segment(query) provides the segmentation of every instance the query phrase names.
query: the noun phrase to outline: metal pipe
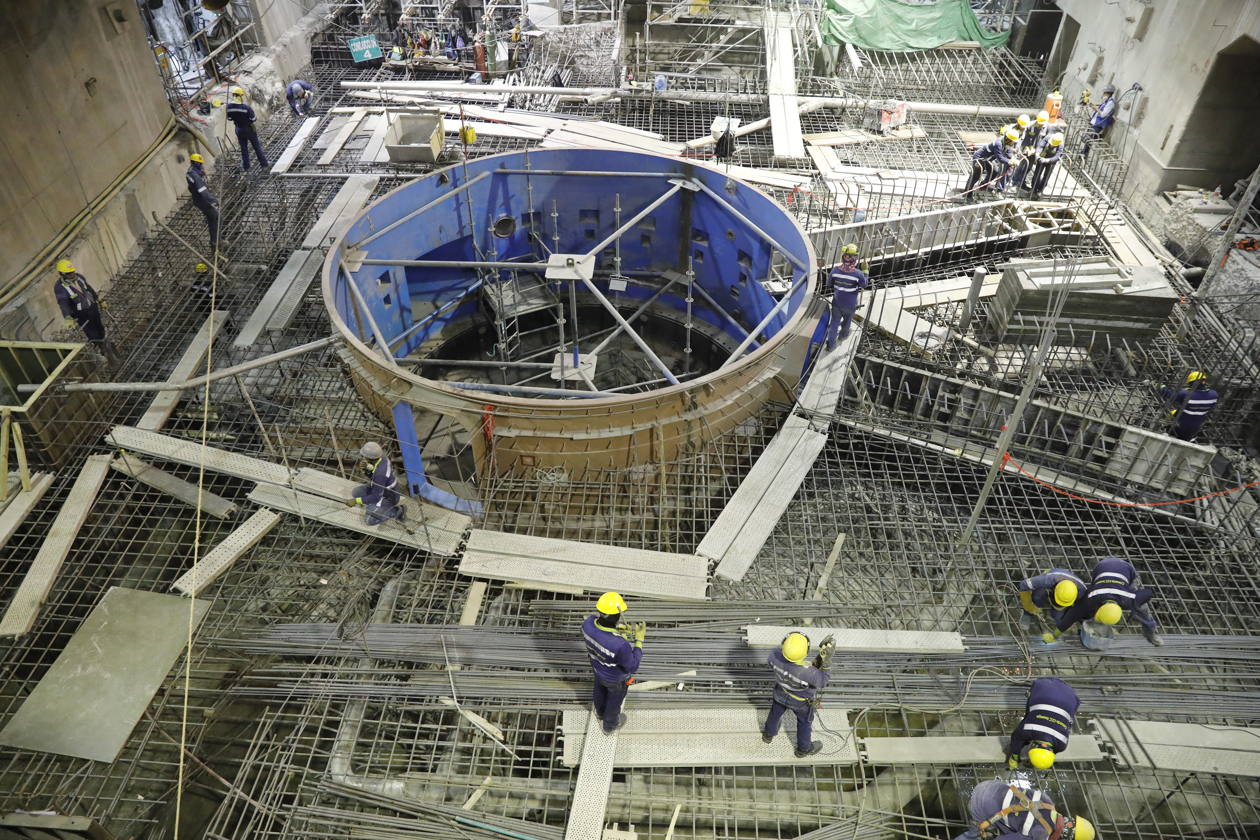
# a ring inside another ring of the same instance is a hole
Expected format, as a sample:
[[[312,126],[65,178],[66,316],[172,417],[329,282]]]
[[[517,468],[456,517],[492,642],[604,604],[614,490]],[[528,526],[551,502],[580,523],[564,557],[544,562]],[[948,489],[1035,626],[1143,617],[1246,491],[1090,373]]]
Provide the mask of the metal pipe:
[[[696,282],[690,287],[701,295],[710,306],[713,311],[720,316],[737,329],[742,336],[747,337],[748,333],[742,325],[740,324],[731,316],[705,291],[700,283]],[[759,343],[754,340],[751,345],[754,349],[760,346]]]
[[[386,338],[374,319],[361,292],[354,281],[343,269],[339,274],[345,281],[351,292],[363,310],[362,314],[367,320],[377,341],[380,352],[390,365],[396,368],[398,367]]]
[[[454,360],[450,359],[405,357],[396,361],[402,364],[431,365],[457,367],[487,367],[491,368],[508,367],[534,368],[541,369],[553,369],[553,365],[549,363],[542,363],[510,361]]]
[[[467,181],[466,182],[382,229],[361,240],[354,245],[355,248],[360,248],[370,242],[452,197],[468,189],[483,178],[492,173],[484,172]]]
[[[367,266],[437,267],[462,268],[513,269],[544,270],[548,267],[548,263],[517,263],[505,261],[472,261],[450,260],[413,260],[391,259],[364,259],[361,264]]]
[[[808,272],[808,266],[775,240],[728,202],[717,194],[701,181],[694,182],[711,198],[726,208],[745,225],[772,246],[783,254],[786,258],[803,271]]]
[[[627,325],[633,321],[681,278],[676,276],[659,288],[654,295],[645,302],[626,320]],[[624,327],[619,324],[591,353],[597,355],[604,349],[623,331]]]
[[[590,291],[619,324],[623,326],[625,331],[639,347],[657,366],[662,372],[666,379],[672,384],[679,384],[677,379],[642,338],[638,335],[610,301],[604,296],[590,279],[583,278],[583,282]]]
[[[479,280],[471,286],[463,291],[460,295],[444,304],[409,327],[389,344],[391,352],[422,327],[429,323],[441,314],[448,308],[461,301],[484,285],[485,280]]]
[[[574,390],[512,385],[502,385],[491,383],[473,383],[451,382],[441,383],[466,390],[499,392],[527,396],[568,397],[589,399],[604,396],[600,393]]]
[[[609,236],[585,253],[588,255],[594,255],[599,253],[609,244],[620,237],[623,233],[682,189],[681,184],[675,184],[672,188],[623,224]]]
[[[958,330],[964,333],[968,328],[978,303],[980,293],[988,270],[982,266],[978,266],[974,271],[970,288],[961,313]]]
[[[805,272],[767,315],[763,319],[746,337],[726,361],[720,366],[719,370],[733,363],[743,354],[754,340],[766,327],[774,316],[787,305],[793,295],[809,278],[809,273]]]
[[[493,170],[493,174],[515,174],[561,176],[602,176],[667,178],[680,177],[680,173],[662,172],[623,172],[601,171],[518,169],[501,168]]]

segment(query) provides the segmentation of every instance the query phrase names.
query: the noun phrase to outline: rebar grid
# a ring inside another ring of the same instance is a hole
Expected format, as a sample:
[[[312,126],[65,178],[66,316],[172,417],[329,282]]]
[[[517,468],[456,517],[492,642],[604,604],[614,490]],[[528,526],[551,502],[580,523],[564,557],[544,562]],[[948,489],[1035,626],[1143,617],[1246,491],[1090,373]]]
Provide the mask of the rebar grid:
[[[833,85],[863,99],[920,101],[1014,107],[1042,101],[1045,91],[1042,67],[1037,59],[1017,56],[1005,47],[989,50],[940,48],[917,52],[893,53],[857,50],[862,67],[856,70],[842,53],[837,61],[835,79],[823,77],[809,80],[811,86],[804,92],[828,95]]]

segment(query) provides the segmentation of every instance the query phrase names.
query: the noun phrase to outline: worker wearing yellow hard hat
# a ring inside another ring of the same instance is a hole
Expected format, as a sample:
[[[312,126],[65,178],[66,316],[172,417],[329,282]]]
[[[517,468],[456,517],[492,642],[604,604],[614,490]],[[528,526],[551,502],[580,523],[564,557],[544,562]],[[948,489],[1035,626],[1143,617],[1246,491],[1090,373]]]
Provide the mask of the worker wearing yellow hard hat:
[[[822,742],[812,740],[812,722],[818,702],[818,691],[828,684],[835,645],[833,637],[829,635],[820,642],[819,651],[812,664],[806,664],[811,642],[801,631],[787,634],[780,647],[771,653],[768,659],[775,681],[772,704],[762,735],[763,742],[771,743],[779,731],[782,717],[786,711],[791,710],[797,719],[795,754],[797,758],[805,758],[819,754],[823,746]]]
[[[1149,607],[1154,592],[1141,587],[1136,569],[1127,561],[1113,556],[1097,562],[1092,572],[1090,585],[1063,614],[1056,623],[1058,632],[1065,632],[1078,622],[1092,620],[1106,626],[1112,626],[1119,622],[1126,612],[1131,613],[1141,625],[1144,636],[1152,645],[1161,646],[1164,642],[1157,632],[1157,625]]]
[[[1166,402],[1172,423],[1169,433],[1181,440],[1194,443],[1200,430],[1219,401],[1219,393],[1210,387],[1206,376],[1202,371],[1194,370],[1187,377],[1185,387],[1175,392],[1170,388],[1164,387],[1160,389],[1161,395]]]
[[[983,838],[1018,837],[1030,840],[1096,840],[1096,831],[1091,822],[1082,816],[1070,816],[1058,810],[1048,791],[1040,789],[1023,779],[990,779],[981,782],[973,789],[968,800],[969,828],[954,840],[979,840]]]
[[[261,167],[264,171],[269,164],[256,130],[256,116],[254,110],[244,102],[245,90],[237,85],[231,88],[232,102],[227,106],[226,113],[227,119],[233,123],[241,152],[242,162],[242,172],[248,172],[250,168],[249,148],[252,147]]]
[[[1062,159],[1065,149],[1063,132],[1056,131],[1050,134],[1033,156],[1033,169],[1030,188],[1030,197],[1035,200],[1041,198],[1056,165]]]
[[[996,139],[976,149],[973,155],[972,170],[962,193],[954,199],[958,201],[971,201],[976,199],[976,193],[984,189],[999,190],[999,181],[1007,175],[1021,134],[1015,126],[1004,127]]]
[[[824,291],[831,290],[830,314],[825,339],[825,347],[829,352],[835,349],[837,340],[843,341],[850,337],[852,320],[860,304],[860,292],[869,285],[869,274],[858,266],[858,249],[856,244],[848,243],[842,248],[840,263],[831,268],[824,283]]]
[[[1025,123],[1026,115],[1020,117],[1021,132],[1017,151],[1018,159],[1012,171],[1009,185],[1005,183],[1001,186],[1014,186],[1017,191],[1028,189],[1027,179],[1033,170],[1033,161],[1045,144],[1049,131],[1049,113],[1043,110],[1037,114],[1036,119]]]
[[[590,662],[595,674],[593,701],[595,714],[602,719],[604,732],[610,734],[625,724],[627,717],[621,710],[627,693],[641,662],[643,642],[646,634],[646,624],[622,625],[621,620],[628,608],[622,596],[615,592],[607,592],[597,600],[596,614],[587,617],[583,623],[582,632]]]
[[[113,341],[107,338],[101,312],[107,305],[68,258],[56,261],[57,276],[54,291],[58,306],[65,319],[65,328],[71,331],[80,326],[88,340],[103,354],[110,364],[116,366],[122,362]]]
[[[1088,589],[1086,583],[1071,571],[1063,568],[1052,568],[1047,572],[1024,579],[1018,585],[1019,600],[1023,611],[1019,618],[1020,629],[1026,632],[1030,629],[1033,617],[1042,622],[1057,622],[1064,612],[1076,602],[1078,594]]]
[[[1013,731],[1007,752],[1009,769],[1016,770],[1025,757],[1035,769],[1046,770],[1053,766],[1055,755],[1067,747],[1073,723],[1081,702],[1075,691],[1063,680],[1053,677],[1043,677],[1035,680],[1028,691],[1024,716]]]
[[[218,200],[210,191],[205,181],[204,158],[199,154],[195,153],[190,155],[190,165],[186,173],[186,181],[193,203],[203,214],[206,218],[209,230],[210,246],[213,250],[217,246],[219,237],[219,212],[217,208]]]

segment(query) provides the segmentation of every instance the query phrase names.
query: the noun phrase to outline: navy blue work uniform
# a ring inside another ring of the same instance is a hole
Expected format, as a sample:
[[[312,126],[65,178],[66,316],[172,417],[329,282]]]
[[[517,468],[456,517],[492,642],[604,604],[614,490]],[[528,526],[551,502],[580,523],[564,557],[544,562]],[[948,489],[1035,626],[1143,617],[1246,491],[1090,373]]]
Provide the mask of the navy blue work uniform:
[[[62,315],[73,319],[83,330],[88,339],[97,344],[105,339],[105,331],[102,323],[99,296],[87,282],[82,274],[76,273],[71,277],[60,275],[55,287],[55,296]]]
[[[852,263],[844,263],[831,269],[828,280],[833,287],[832,309],[826,336],[826,346],[828,350],[834,349],[838,329],[840,341],[850,336],[851,322],[860,304],[860,290],[868,287],[869,277]]]
[[[1136,587],[1136,571],[1130,563],[1119,558],[1109,557],[1096,564],[1091,575],[1092,582],[1084,597],[1079,597],[1075,604],[1067,610],[1057,622],[1058,629],[1064,633],[1076,622],[1092,618],[1100,607],[1108,601],[1115,601],[1124,611],[1132,613],[1147,631],[1155,633],[1156,623],[1147,605],[1154,595],[1150,589]]]
[[[598,616],[590,615],[583,622],[582,634],[595,676],[593,702],[596,714],[602,719],[605,733],[615,731],[630,681],[639,668],[642,656],[642,649],[623,637],[614,629],[601,626],[597,623]]]
[[[219,213],[217,207],[218,199],[210,192],[205,182],[205,174],[201,163],[193,162],[186,173],[186,181],[194,204],[205,216],[208,224],[211,249],[218,243]]]
[[[1062,615],[1066,608],[1059,608],[1054,600],[1054,589],[1060,582],[1069,581],[1077,585],[1078,597],[1082,597],[1088,587],[1086,583],[1073,573],[1066,569],[1054,568],[1043,574],[1030,577],[1020,582],[1018,588],[1021,605],[1027,614],[1037,616],[1043,611],[1048,612],[1052,621],[1057,621]]]
[[[964,191],[969,194],[973,188],[982,187],[996,188],[994,183],[1010,164],[1014,146],[1006,146],[1003,135],[977,149],[973,154],[973,169]]]
[[[1049,840],[1060,835],[1064,826],[1064,816],[1058,813],[1053,802],[1047,794],[1032,787],[1022,780],[1005,781],[993,779],[979,783],[972,793],[969,802],[970,828],[954,840]]]
[[[1160,389],[1164,399],[1170,402],[1173,407],[1172,412],[1175,422],[1170,432],[1173,436],[1185,441],[1193,442],[1208,416],[1219,400],[1218,392],[1207,387],[1206,382],[1198,380],[1193,389],[1183,389],[1174,393],[1170,388],[1164,387]]]
[[[1086,131],[1082,152],[1083,157],[1087,157],[1091,143],[1096,139],[1115,121],[1116,100],[1112,97],[1107,97],[1101,106],[1095,106],[1095,112],[1091,118],[1089,126]]]
[[[1067,746],[1076,712],[1079,708],[1080,702],[1076,692],[1063,680],[1052,677],[1043,677],[1034,681],[1029,691],[1025,715],[1013,732],[1008,753],[1019,755],[1030,742],[1037,741],[1049,743],[1052,751],[1057,754],[1063,751]]]
[[[795,714],[797,721],[797,751],[808,752],[812,745],[812,734],[813,702],[818,691],[829,683],[830,671],[817,668],[803,662],[799,664],[790,662],[779,649],[775,649],[768,658],[768,664],[773,671],[776,683],[773,694],[773,702],[765,725],[764,736],[771,738],[778,734],[782,716],[789,709]]]
[[[1062,143],[1057,146],[1052,145],[1047,141],[1032,158],[1034,166],[1031,187],[1031,196],[1039,199],[1049,180],[1055,166],[1063,156],[1066,143]]]
[[[382,457],[374,463],[365,466],[365,473],[370,479],[370,483],[357,486],[351,494],[365,507],[364,518],[366,524],[374,526],[386,521],[400,517],[403,513],[397,479],[388,458]]]
[[[261,166],[265,167],[270,166],[259,140],[255,126],[256,116],[252,108],[244,103],[235,102],[227,105],[226,114],[227,118],[235,124],[236,135],[240,144],[243,170],[248,171],[250,167],[249,146],[252,146]]]
[[[305,116],[309,111],[312,100],[311,94],[312,88],[309,84],[301,80],[296,80],[289,84],[286,90],[286,96],[288,103],[295,114]],[[297,100],[304,91],[308,95],[303,99],[301,105],[297,104]]]
[[[1017,145],[1019,160],[1011,176],[1017,189],[1027,189],[1026,182],[1028,175],[1032,168],[1032,162],[1037,152],[1046,141],[1047,131],[1047,126],[1034,123],[1025,129]]]

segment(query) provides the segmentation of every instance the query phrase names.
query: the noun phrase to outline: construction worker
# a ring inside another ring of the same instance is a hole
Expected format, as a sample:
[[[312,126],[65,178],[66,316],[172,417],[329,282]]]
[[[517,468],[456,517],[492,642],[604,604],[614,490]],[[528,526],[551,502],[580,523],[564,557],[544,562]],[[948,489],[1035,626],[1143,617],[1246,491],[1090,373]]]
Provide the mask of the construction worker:
[[[629,626],[621,626],[621,616],[628,610],[624,600],[617,592],[606,592],[599,598],[596,605],[597,615],[589,615],[583,623],[582,632],[588,654],[595,676],[593,695],[594,712],[602,721],[603,732],[610,735],[625,724],[627,716],[621,711],[627,692],[642,659],[642,647],[646,632],[646,623]]]
[[[997,185],[999,191],[1005,190],[1010,182],[1016,158],[1022,159],[1025,154],[1026,139],[1034,120],[1028,114],[1020,114],[1015,123],[1004,126],[998,134],[1003,137],[1009,130],[1014,130],[1019,134],[1012,155],[1012,168],[1008,168],[1006,172],[999,178]]]
[[[310,84],[302,80],[298,79],[289,84],[286,90],[287,101],[294,113],[300,116],[307,116],[313,104],[313,90]]]
[[[103,353],[111,365],[119,365],[121,359],[112,341],[107,338],[100,311],[107,306],[70,261],[63,259],[56,263],[58,278],[55,287],[55,296],[67,329],[74,329],[76,324],[82,328],[89,341]]]
[[[364,474],[369,478],[369,483],[357,486],[352,492],[352,498],[344,503],[351,507],[360,506],[364,508],[364,522],[371,527],[403,516],[404,510],[401,504],[397,480],[389,459],[385,457],[381,445],[370,440],[361,447],[360,454],[363,460]]]
[[[972,792],[969,801],[970,828],[954,840],[1094,840],[1096,833],[1092,824],[1084,817],[1071,817],[1058,812],[1048,794],[1021,780],[1004,781],[999,779],[991,779],[978,784]]]
[[[1198,433],[1219,400],[1219,396],[1216,390],[1209,388],[1205,374],[1199,371],[1192,371],[1187,378],[1186,383],[1187,387],[1174,393],[1171,388],[1161,387],[1161,396],[1171,405],[1170,416],[1175,419],[1169,433],[1180,440],[1194,443]]]
[[[762,735],[763,742],[770,744],[778,733],[783,714],[789,709],[795,714],[797,721],[796,758],[803,758],[818,754],[823,746],[822,741],[811,741],[813,714],[819,703],[816,692],[828,684],[830,677],[830,667],[835,647],[833,637],[829,635],[822,642],[812,665],[805,664],[810,645],[808,638],[799,632],[793,632],[786,637],[781,647],[770,654],[768,664],[774,673],[775,685],[772,704]]]
[[[259,140],[255,125],[256,115],[252,108],[244,103],[245,90],[235,85],[231,90],[232,102],[226,107],[226,117],[234,123],[241,150],[243,172],[250,169],[249,145],[251,144],[262,168],[269,167],[268,161]]]
[[[1027,578],[1020,582],[1018,589],[1020,601],[1023,611],[1019,619],[1020,630],[1027,631],[1031,628],[1031,620],[1035,617],[1044,622],[1048,611],[1050,621],[1057,622],[1065,610],[1075,603],[1080,593],[1086,591],[1087,585],[1077,576],[1068,570],[1054,567],[1046,573]]]
[[[857,267],[857,245],[850,243],[843,246],[841,264],[832,268],[827,279],[827,285],[834,290],[830,317],[826,335],[826,347],[828,351],[834,350],[838,331],[840,340],[846,340],[850,335],[852,319],[860,304],[860,289],[868,288],[869,280],[868,274]]]
[[[1091,583],[1083,598],[1079,597],[1073,605],[1065,611],[1056,623],[1055,638],[1072,627],[1076,622],[1091,619],[1104,625],[1113,626],[1123,617],[1124,611],[1131,611],[1143,627],[1143,633],[1148,642],[1156,646],[1163,646],[1163,641],[1155,630],[1157,626],[1148,605],[1153,596],[1151,589],[1139,588],[1136,569],[1129,563],[1121,558],[1108,557],[1096,564],[1091,574]]]
[[[1055,755],[1067,747],[1072,725],[1080,703],[1077,693],[1063,680],[1053,677],[1044,677],[1036,679],[1029,689],[1024,716],[1013,731],[1008,751],[1008,768],[1016,771],[1024,757],[1035,769],[1048,770],[1053,766]]]
[[[1032,158],[1034,165],[1031,186],[1031,198],[1039,199],[1050,178],[1055,166],[1064,155],[1064,136],[1060,131],[1050,135],[1045,143]]]
[[[1082,98],[1082,103],[1093,112],[1086,132],[1082,149],[1082,156],[1087,157],[1092,141],[1100,137],[1113,122],[1115,118],[1116,102],[1114,98],[1115,88],[1113,84],[1108,84],[1102,89],[1103,99],[1101,103],[1093,103],[1089,101],[1089,90],[1085,91]]]
[[[208,224],[211,250],[217,246],[219,239],[219,212],[217,208],[218,200],[209,190],[205,182],[204,161],[202,155],[194,153],[190,157],[190,166],[186,173],[186,180],[194,204],[205,216]]]
[[[976,150],[973,155],[973,168],[963,194],[964,198],[972,196],[974,191],[982,188],[997,189],[996,184],[999,178],[1005,174],[1011,162],[1012,155],[1020,138],[1020,132],[1014,128],[1007,128],[999,137]]]
[[[1017,190],[1027,190],[1026,182],[1029,173],[1032,169],[1034,159],[1047,140],[1049,116],[1048,111],[1042,110],[1037,115],[1036,119],[1023,130],[1017,151],[1018,161],[1014,168],[1011,181]]]
[[[194,278],[191,287],[194,307],[201,312],[210,309],[214,295],[213,280],[207,264],[199,262],[194,267]]]

